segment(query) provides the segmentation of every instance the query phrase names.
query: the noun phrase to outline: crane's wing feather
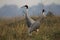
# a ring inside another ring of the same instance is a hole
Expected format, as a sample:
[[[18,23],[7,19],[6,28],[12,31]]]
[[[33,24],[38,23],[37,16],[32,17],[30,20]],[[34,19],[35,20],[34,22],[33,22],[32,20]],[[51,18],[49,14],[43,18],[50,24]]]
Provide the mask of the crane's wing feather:
[[[40,26],[40,22],[38,21],[34,23],[33,23],[29,29],[28,28],[29,32],[32,32],[36,30],[37,28],[38,30]]]

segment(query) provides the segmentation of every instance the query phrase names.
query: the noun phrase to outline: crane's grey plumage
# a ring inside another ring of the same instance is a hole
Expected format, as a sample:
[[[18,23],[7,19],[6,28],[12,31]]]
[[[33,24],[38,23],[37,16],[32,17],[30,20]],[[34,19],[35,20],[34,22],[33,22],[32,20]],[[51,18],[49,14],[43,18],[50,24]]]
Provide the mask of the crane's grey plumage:
[[[31,25],[32,24],[35,22],[33,19],[32,20],[28,14],[28,6],[26,5],[21,8],[25,8],[25,10],[23,10],[23,11],[25,15],[26,22],[29,28]]]
[[[30,33],[37,30],[38,28],[39,30],[40,24],[40,20],[38,20],[36,21],[31,18],[30,17],[28,14],[28,5],[26,5],[22,7],[23,9],[23,7],[27,10],[24,11],[25,15],[26,22],[28,27],[28,32]],[[44,10],[43,11],[44,13]]]

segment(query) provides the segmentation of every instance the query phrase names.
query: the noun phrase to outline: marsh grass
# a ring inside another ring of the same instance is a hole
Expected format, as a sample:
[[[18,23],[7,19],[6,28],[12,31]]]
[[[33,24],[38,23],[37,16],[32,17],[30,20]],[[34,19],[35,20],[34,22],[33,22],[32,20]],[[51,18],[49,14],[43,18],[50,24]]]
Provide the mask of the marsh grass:
[[[19,20],[15,18],[13,19],[8,20],[6,19],[0,19],[0,40],[60,40],[60,17],[55,16],[51,17],[49,17],[51,16],[47,17],[43,20],[41,22],[40,29],[39,27],[39,31],[36,35],[36,32],[31,33],[34,35],[30,36],[29,37],[27,30],[28,32],[28,29],[25,19],[21,19]],[[35,20],[40,19],[37,17],[31,17]]]

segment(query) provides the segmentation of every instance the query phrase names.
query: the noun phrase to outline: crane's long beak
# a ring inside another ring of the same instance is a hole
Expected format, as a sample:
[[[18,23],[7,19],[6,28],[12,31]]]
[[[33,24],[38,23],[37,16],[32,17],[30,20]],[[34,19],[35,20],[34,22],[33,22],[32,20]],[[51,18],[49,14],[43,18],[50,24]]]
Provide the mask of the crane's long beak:
[[[28,5],[25,5],[20,8],[26,7],[24,8],[28,9]]]
[[[23,8],[24,8],[24,6],[20,7]]]

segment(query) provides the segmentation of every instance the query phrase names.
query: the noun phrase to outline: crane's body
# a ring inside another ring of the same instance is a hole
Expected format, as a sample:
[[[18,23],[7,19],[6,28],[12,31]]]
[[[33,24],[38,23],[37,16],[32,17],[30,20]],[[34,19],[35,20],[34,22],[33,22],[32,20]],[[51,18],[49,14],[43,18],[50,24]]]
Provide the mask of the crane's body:
[[[40,23],[39,21],[36,21],[31,18],[30,17],[28,14],[28,10],[26,10],[25,17],[28,28],[28,33],[30,33],[34,31],[38,31],[36,30],[39,29]]]
[[[38,31],[36,30],[39,29],[40,25],[40,22],[36,21],[37,22],[34,22],[31,26],[29,30],[29,34],[30,33],[34,31]]]

